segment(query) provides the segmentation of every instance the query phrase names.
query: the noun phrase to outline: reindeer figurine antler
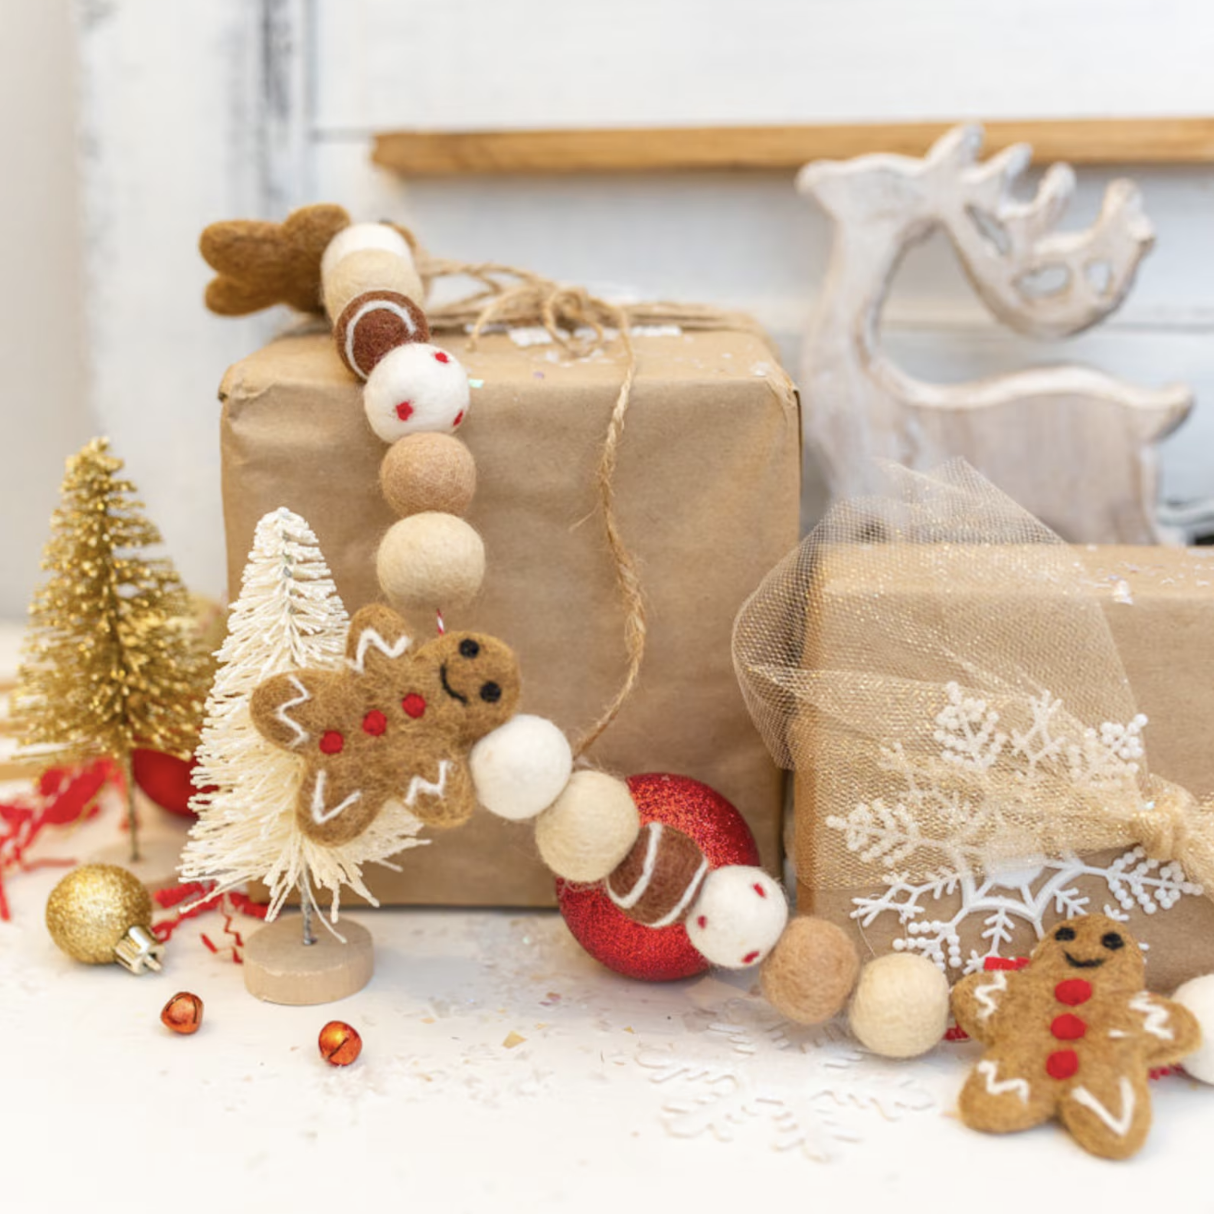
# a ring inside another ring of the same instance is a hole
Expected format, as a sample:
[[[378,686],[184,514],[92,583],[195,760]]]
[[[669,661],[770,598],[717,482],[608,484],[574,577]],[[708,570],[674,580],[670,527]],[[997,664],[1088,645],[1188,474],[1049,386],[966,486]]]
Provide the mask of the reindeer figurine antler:
[[[940,221],[962,260],[971,284],[998,318],[1019,331],[1045,339],[1071,336],[1099,322],[1119,305],[1131,287],[1139,263],[1154,243],[1154,228],[1142,210],[1140,191],[1130,179],[1116,179],[1107,188],[1099,216],[1091,227],[1077,232],[1054,232],[1073,195],[1076,177],[1069,165],[1056,163],[1045,172],[1032,199],[1017,202],[1012,191],[1033,158],[1029,144],[1011,145],[984,163],[977,163],[983,140],[981,127],[966,124],[951,131],[938,141],[927,156],[924,182],[938,202]]]
[[[906,249],[940,228],[947,234],[976,292],[999,319],[1022,332],[1049,339],[1075,334],[1099,322],[1121,303],[1154,236],[1133,183],[1119,179],[1108,187],[1099,217],[1087,230],[1060,233],[1054,230],[1074,190],[1074,175],[1066,164],[1049,168],[1031,200],[1017,201],[1012,189],[1032,158],[1029,147],[1016,144],[980,164],[981,127],[959,126],[942,137],[923,159],[882,154],[808,164],[798,176],[798,189],[814,198],[835,221],[829,273],[804,345],[802,384],[807,441],[818,451],[833,497],[857,497],[874,489],[873,455],[925,470],[960,455],[1072,542],[1149,543],[1159,539],[1155,525],[1156,472],[1153,445],[1182,422],[1192,407],[1192,395],[1183,384],[1145,390],[1084,366],[1055,366],[965,383],[934,384],[911,377],[882,353],[879,338],[880,311]]]

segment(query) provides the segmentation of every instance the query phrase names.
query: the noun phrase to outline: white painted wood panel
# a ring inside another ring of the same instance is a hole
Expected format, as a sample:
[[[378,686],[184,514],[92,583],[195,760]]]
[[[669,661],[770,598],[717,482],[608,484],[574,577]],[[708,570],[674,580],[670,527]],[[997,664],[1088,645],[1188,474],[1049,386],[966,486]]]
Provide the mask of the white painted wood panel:
[[[1205,0],[758,0],[613,0],[609,3],[561,0],[441,0],[316,0],[320,63],[316,120],[323,131],[348,131],[387,126],[464,127],[702,124],[891,118],[1019,117],[1209,112],[1214,102],[1214,80],[1209,73],[1211,13]]]
[[[86,216],[89,341],[92,355],[91,398],[98,422],[124,460],[188,585],[212,596],[225,592],[225,547],[221,509],[217,387],[227,366],[264,342],[282,316],[230,321],[207,314],[202,297],[210,272],[196,250],[201,227],[218,219],[281,210],[293,203],[283,182],[299,172],[292,129],[292,79],[266,76],[265,35],[284,4],[221,0],[79,0],[77,7],[81,60],[81,123]]]

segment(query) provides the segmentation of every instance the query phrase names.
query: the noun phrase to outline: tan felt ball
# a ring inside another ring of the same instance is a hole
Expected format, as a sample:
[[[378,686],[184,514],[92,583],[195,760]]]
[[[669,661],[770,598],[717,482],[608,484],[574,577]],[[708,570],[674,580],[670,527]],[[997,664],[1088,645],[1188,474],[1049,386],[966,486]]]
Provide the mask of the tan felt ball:
[[[406,613],[452,609],[467,605],[479,592],[485,575],[485,550],[479,534],[467,523],[452,514],[436,512],[423,512],[403,519],[392,526],[381,540],[377,556],[377,575],[381,587],[393,606]]]
[[[396,441],[389,449],[381,465],[380,478],[382,492],[395,513],[402,517],[430,511],[462,516],[467,510],[475,494],[477,476],[474,456],[459,439],[441,433],[426,432],[406,436]]]
[[[640,826],[638,811],[626,783],[599,771],[583,770],[574,773],[558,799],[536,819],[535,836],[542,859],[557,876],[575,882],[594,882],[604,879],[628,853],[637,837]]]
[[[421,281],[411,262],[393,252],[377,248],[364,248],[347,254],[334,264],[325,275],[322,286],[326,312],[335,324],[352,300],[368,292],[379,291],[393,291],[416,301],[423,300],[423,289]]]
[[[347,305],[334,324],[334,337],[337,350],[345,365],[364,380],[383,357],[398,346],[410,342],[429,343],[430,329],[424,313],[408,296],[392,290],[372,290],[356,296]]]
[[[675,828],[652,822],[642,827],[630,851],[606,879],[608,896],[628,917],[639,923],[655,928],[669,926],[685,918],[708,873],[708,863],[696,841]]]
[[[948,1025],[950,994],[948,980],[935,964],[917,953],[894,953],[870,961],[861,972],[849,1013],[849,1024],[852,1032],[860,1042],[874,1052],[888,1057],[907,1058],[922,1054],[934,1047],[943,1037]]]
[[[859,970],[859,960],[854,944],[842,929],[828,921],[810,916],[800,916],[790,921],[775,947],[761,967],[761,984],[764,997],[780,1014],[797,1023],[811,1025],[824,1023],[843,1009],[854,987]]]

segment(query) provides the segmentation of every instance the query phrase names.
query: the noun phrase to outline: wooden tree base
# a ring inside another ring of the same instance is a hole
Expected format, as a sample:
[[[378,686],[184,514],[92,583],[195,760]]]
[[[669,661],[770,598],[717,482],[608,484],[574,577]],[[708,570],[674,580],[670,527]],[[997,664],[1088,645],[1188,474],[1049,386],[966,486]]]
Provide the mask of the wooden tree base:
[[[245,945],[243,971],[248,992],[263,1000],[286,1005],[305,1006],[334,1002],[360,991],[371,978],[374,966],[373,943],[370,933],[358,924],[342,920],[338,928],[347,943],[340,943],[324,925],[316,924],[316,943],[305,946],[302,941],[302,921],[299,915],[287,915],[276,920],[249,937]]]

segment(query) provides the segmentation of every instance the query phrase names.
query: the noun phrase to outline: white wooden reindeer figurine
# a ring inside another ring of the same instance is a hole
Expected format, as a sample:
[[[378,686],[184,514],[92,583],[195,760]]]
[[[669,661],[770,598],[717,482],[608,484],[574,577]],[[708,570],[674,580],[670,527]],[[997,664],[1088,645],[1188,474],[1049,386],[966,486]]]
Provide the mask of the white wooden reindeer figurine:
[[[1015,145],[978,164],[983,129],[967,124],[945,134],[922,160],[883,154],[808,164],[798,176],[798,189],[814,198],[834,220],[834,239],[827,281],[806,338],[802,375],[806,436],[822,462],[833,495],[849,496],[870,490],[874,455],[923,469],[962,455],[1011,496],[1071,541],[1149,543],[1158,539],[1154,519],[1157,478],[1154,444],[1182,422],[1192,407],[1192,393],[1182,384],[1155,390],[1136,387],[1093,369],[1072,365],[1037,368],[967,383],[940,385],[915,380],[882,355],[878,333],[882,306],[903,253],[938,227],[946,232],[974,288],[997,318],[1023,333],[1042,338],[1068,337],[1096,324],[1120,305],[1154,236],[1134,183],[1124,179],[1110,183],[1097,221],[1080,232],[1053,231],[1073,192],[1074,176],[1068,165],[1052,165],[1031,201],[1016,201],[1011,189],[1032,159],[1028,145]]]

